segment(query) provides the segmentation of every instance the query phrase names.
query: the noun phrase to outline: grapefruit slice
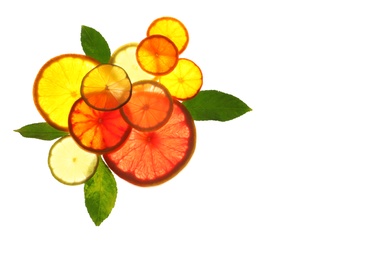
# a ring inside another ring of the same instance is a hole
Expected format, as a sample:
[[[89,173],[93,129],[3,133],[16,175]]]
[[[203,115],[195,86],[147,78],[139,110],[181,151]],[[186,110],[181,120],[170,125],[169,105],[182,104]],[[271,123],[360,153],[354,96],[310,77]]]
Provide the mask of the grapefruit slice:
[[[195,149],[196,141],[196,131],[194,122],[188,110],[179,101],[174,100],[173,112],[168,122],[156,131],[148,132],[143,132],[133,129],[126,141],[120,148],[112,152],[103,155],[107,164],[113,172],[121,178],[135,185],[143,187],[157,185],[166,182],[178,174],[187,164],[192,156]]]

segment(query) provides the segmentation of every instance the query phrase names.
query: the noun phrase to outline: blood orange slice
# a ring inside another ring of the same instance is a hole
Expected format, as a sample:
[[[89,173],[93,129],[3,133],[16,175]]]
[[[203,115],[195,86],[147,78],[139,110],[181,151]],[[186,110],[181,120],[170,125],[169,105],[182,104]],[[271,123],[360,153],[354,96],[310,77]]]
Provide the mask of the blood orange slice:
[[[102,111],[94,109],[87,104],[81,97],[80,99],[75,102],[70,111],[69,116],[69,131],[71,135],[78,144],[85,149],[91,152],[102,154],[113,150],[119,147],[126,139],[131,131],[131,127],[123,118],[119,110],[120,109],[109,111]]]
[[[119,149],[104,155],[104,159],[112,171],[121,178],[137,186],[151,186],[160,184],[169,180],[175,176],[186,166],[193,154],[196,143],[196,131],[194,121],[186,108],[179,101],[174,100],[174,106],[172,114],[168,122],[156,131],[148,132],[143,132],[133,129],[126,141]]]
[[[172,97],[169,92],[164,86],[154,80],[137,81],[133,85],[133,91],[132,98],[121,108],[121,112],[125,120],[134,128],[140,131],[152,131],[156,130],[165,124],[169,119],[172,113],[173,105]]]

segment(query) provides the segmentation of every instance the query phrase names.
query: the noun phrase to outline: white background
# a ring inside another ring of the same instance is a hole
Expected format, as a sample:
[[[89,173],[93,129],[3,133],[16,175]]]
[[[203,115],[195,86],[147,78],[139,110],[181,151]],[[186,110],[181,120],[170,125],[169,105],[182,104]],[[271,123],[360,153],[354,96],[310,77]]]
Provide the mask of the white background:
[[[123,1],[4,1],[0,4],[1,58],[0,146],[1,152],[0,204],[0,259],[270,259],[390,259],[390,19],[388,1],[302,1]],[[81,24],[93,27],[102,33],[113,51],[122,44],[143,39],[149,23],[161,16],[174,16],[185,24],[190,34],[188,49],[181,55],[194,61],[203,69],[204,79],[203,89],[215,89],[238,96],[254,110],[230,122],[196,122],[198,137],[196,151],[189,164],[177,177],[159,187],[139,188],[117,178],[118,197],[111,215],[98,228],[93,224],[84,205],[83,186],[70,187],[59,183],[51,176],[47,163],[47,155],[52,142],[24,138],[12,131],[28,124],[43,121],[35,108],[32,97],[32,85],[38,70],[50,58],[63,53],[82,53],[80,38]]]

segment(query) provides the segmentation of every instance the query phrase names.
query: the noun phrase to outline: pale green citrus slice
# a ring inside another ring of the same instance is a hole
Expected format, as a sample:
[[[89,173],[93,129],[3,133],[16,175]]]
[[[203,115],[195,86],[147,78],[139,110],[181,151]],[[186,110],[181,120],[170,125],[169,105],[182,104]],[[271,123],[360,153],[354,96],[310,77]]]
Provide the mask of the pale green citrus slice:
[[[189,35],[187,29],[182,22],[175,18],[171,17],[160,17],[152,22],[149,27],[147,31],[147,36],[154,35],[163,35],[167,37],[172,40],[178,49],[180,55],[186,48],[188,44],[189,40]]]
[[[176,98],[181,100],[185,100],[193,98],[200,90],[202,86],[203,82],[203,77],[201,69],[192,61],[184,58],[180,58],[176,66],[173,71],[166,75],[160,77],[160,83],[164,85],[170,92],[172,96]]]
[[[33,95],[35,106],[47,123],[60,130],[68,131],[68,118],[69,112],[73,104],[80,96],[80,89],[81,83],[84,77],[88,72],[99,64],[97,61],[87,56],[78,54],[64,54],[55,57],[46,62],[37,74],[33,88]]]
[[[136,58],[138,63],[142,69],[148,73],[158,76],[164,75],[168,73],[173,70],[177,63],[179,58],[178,50],[175,44],[168,38],[162,35],[152,35],[143,39],[139,44],[136,51]]]
[[[98,163],[99,158],[97,154],[89,152],[83,149],[76,143],[72,137],[68,135],[61,138],[56,141],[52,146],[49,152],[48,160],[48,164],[51,172],[54,177],[60,182],[64,184],[70,185],[74,185],[81,184],[85,182],[92,177],[96,170]]]
[[[101,64],[88,72],[82,80],[81,89],[81,95],[85,102],[94,109],[106,111],[117,109],[125,104],[130,99],[132,84],[125,70],[119,66],[111,64]]]
[[[151,80],[157,77],[153,75],[144,71],[139,65],[136,58],[136,51],[138,44],[133,42],[124,45],[115,50],[110,59],[110,63],[117,65],[123,68],[127,73],[131,81],[134,82],[141,80]]]

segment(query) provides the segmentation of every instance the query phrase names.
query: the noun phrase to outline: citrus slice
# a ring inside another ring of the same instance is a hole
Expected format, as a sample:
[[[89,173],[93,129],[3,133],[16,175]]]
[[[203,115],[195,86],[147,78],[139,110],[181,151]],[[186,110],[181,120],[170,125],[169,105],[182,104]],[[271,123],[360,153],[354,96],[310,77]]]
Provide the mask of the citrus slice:
[[[178,61],[178,50],[175,44],[168,38],[162,35],[152,35],[143,39],[139,44],[136,51],[136,58],[138,63],[142,69],[148,73],[158,76],[166,74],[173,70],[176,65]]]
[[[111,151],[120,146],[126,139],[131,131],[131,127],[123,118],[119,110],[103,111],[94,109],[87,104],[81,97],[73,105],[69,114],[69,131],[71,135],[81,147],[91,152],[98,153],[103,153]]]
[[[96,60],[84,55],[74,54],[64,54],[55,57],[46,62],[37,74],[33,88],[33,95],[35,106],[47,123],[60,130],[68,131],[68,117],[70,109],[75,101],[80,97],[80,87],[84,75],[99,64]]]
[[[168,122],[156,131],[148,132],[143,132],[133,129],[126,142],[118,149],[104,155],[104,159],[112,171],[121,178],[137,186],[151,186],[160,184],[165,182],[177,175],[187,164],[192,156],[196,145],[196,131],[194,121],[186,108],[178,100],[174,100],[174,106],[172,114]]]
[[[117,65],[109,64],[100,64],[87,73],[83,79],[81,86],[81,95],[87,104],[97,110],[113,110],[122,106],[130,99],[132,84],[125,70]]]
[[[81,148],[74,140],[71,136],[67,135],[57,140],[52,146],[49,152],[48,161],[49,167],[52,174],[58,181],[64,184],[70,185],[74,185],[81,184],[85,182],[92,177],[96,170],[98,163],[98,155],[87,151]]]
[[[132,82],[135,82],[141,80],[151,80],[157,77],[144,71],[139,65],[136,58],[136,50],[139,43],[129,43],[122,46],[115,50],[110,59],[110,63],[117,65],[123,68],[127,73]]]
[[[153,21],[150,25],[147,31],[147,36],[159,34],[159,35],[163,35],[167,37],[172,40],[178,49],[180,55],[186,48],[188,44],[189,40],[189,35],[187,29],[182,22],[175,18],[171,17],[162,17]]]
[[[170,92],[172,96],[178,99],[182,100],[186,100],[191,98],[195,96],[200,90],[202,86],[203,82],[203,77],[202,72],[198,66],[192,61],[184,58],[180,58],[174,70],[168,74],[160,77],[159,82],[165,86]]]
[[[137,81],[133,85],[133,91],[132,98],[121,108],[121,112],[125,120],[134,128],[140,131],[155,131],[166,123],[169,119],[172,113],[173,107],[173,103],[172,98],[168,90],[164,86],[154,80]]]

